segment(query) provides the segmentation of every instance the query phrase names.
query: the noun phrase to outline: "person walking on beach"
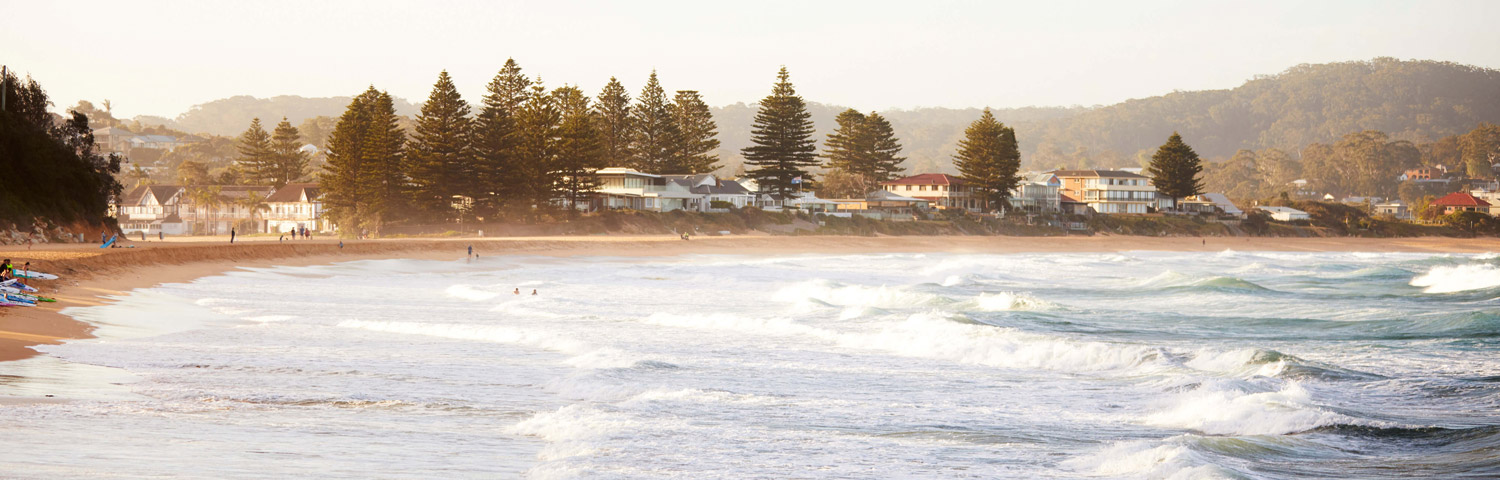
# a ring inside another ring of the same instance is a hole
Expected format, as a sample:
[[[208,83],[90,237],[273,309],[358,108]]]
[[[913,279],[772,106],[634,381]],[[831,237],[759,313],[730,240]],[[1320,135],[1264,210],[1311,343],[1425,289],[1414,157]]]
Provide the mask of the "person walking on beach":
[[[164,233],[163,231],[159,231],[158,233],[159,241],[164,241]]]
[[[231,245],[234,242],[236,236],[236,232],[234,228],[232,226],[231,230],[230,241]]]
[[[468,245],[468,256],[472,257],[473,255],[473,249],[472,245]]]

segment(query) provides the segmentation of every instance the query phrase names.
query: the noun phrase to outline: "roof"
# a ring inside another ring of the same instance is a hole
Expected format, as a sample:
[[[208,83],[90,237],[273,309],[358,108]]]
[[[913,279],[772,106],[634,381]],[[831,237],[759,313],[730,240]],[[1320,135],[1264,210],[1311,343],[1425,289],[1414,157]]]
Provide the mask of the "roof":
[[[136,187],[124,195],[120,205],[139,205],[149,191],[158,202],[163,202],[169,199],[180,191],[183,187],[179,185],[145,185]]]
[[[91,132],[96,136],[134,136],[137,134],[124,129],[116,127],[108,127],[104,128],[96,129]]]
[[[619,167],[610,167],[597,170],[594,174],[599,175],[632,175],[656,178],[662,178],[659,175],[649,174],[637,171],[629,168]]]
[[[1206,193],[1200,196],[1213,203],[1227,214],[1239,214],[1244,212],[1230,201],[1227,196],[1221,193]]]
[[[304,195],[307,201],[316,200],[319,193],[319,189],[317,184],[309,183],[291,183],[277,190],[266,198],[265,202],[283,202],[288,203],[304,201]]]
[[[1307,213],[1303,211],[1288,207],[1268,206],[1261,206],[1257,209],[1273,213],[1284,213],[1296,215],[1297,214],[1306,215]]]
[[[882,185],[964,185],[963,178],[946,174],[934,173],[926,173],[880,183]]]
[[[1039,184],[1051,184],[1056,181],[1060,186],[1060,181],[1054,173],[1039,173],[1027,176],[1025,180],[1027,182]]]
[[[1468,193],[1459,192],[1455,192],[1438,199],[1431,204],[1437,206],[1484,207],[1489,207],[1491,204]]]
[[[1101,177],[1124,178],[1146,178],[1144,176],[1130,172],[1121,170],[1056,170],[1058,171],[1048,172],[1059,177]]]
[[[925,200],[904,196],[885,190],[877,190],[865,196],[867,201],[885,201],[908,202],[915,203],[919,202],[926,203],[929,201]]]

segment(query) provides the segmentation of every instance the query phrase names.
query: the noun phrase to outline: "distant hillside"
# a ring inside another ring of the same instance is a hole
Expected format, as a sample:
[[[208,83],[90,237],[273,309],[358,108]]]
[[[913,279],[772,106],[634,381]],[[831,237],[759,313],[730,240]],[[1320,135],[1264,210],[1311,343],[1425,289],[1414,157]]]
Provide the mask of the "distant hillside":
[[[1205,158],[1227,158],[1240,149],[1279,148],[1293,154],[1313,142],[1331,143],[1347,133],[1368,130],[1387,131],[1392,139],[1422,142],[1467,132],[1481,122],[1500,122],[1500,71],[1446,62],[1379,60],[1296,66],[1276,75],[1258,77],[1234,89],[1173,93],[1101,107],[1033,107],[993,110],[999,120],[1016,128],[1026,168],[1136,166],[1175,130]],[[235,137],[257,116],[268,122],[286,115],[295,126],[304,119],[317,116],[339,117],[350,97],[308,98],[287,95],[265,99],[238,96],[199,105],[169,121],[156,117],[137,118],[144,123],[164,123],[179,130]],[[905,148],[908,172],[954,172],[950,159],[966,125],[979,117],[980,109],[924,108],[884,111]],[[748,144],[756,105],[740,103],[712,109],[719,128],[725,170],[732,172],[742,161],[738,151]],[[834,127],[834,117],[847,107],[809,102],[820,143]],[[396,98],[398,114],[414,117],[420,107]]]
[[[1381,58],[1370,61],[1295,66],[1280,74],[1256,78],[1235,89],[1174,93],[1097,108],[1066,118],[1015,125],[1028,166],[1040,167],[1076,164],[1071,154],[1086,148],[1087,157],[1114,156],[1135,167],[1137,154],[1153,152],[1175,129],[1201,156],[1227,158],[1240,149],[1278,148],[1292,153],[1313,142],[1331,143],[1347,133],[1368,130],[1388,132],[1393,139],[1422,142],[1467,132],[1481,122],[1500,122],[1500,71],[1445,62],[1409,61]]]
[[[171,128],[192,133],[205,133],[224,136],[237,136],[247,129],[252,118],[261,118],[263,124],[275,125],[284,115],[294,126],[306,119],[319,116],[339,117],[352,100],[349,96],[312,98],[290,95],[262,98],[240,95],[193,106],[187,111],[170,120],[159,117],[136,117],[140,122],[148,124],[161,123]],[[419,107],[396,97],[395,106],[398,114],[412,116],[418,112]]]

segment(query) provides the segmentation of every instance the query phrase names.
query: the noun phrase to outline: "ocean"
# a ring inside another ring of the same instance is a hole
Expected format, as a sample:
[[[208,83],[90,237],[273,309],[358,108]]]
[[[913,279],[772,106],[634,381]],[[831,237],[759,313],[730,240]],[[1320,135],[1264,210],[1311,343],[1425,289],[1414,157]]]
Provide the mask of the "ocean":
[[[451,261],[375,260],[306,267],[255,268],[132,292],[109,305],[68,311],[99,326],[99,338],[40,348],[46,356],[0,365],[0,394],[69,398],[63,403],[0,404],[0,478],[494,478],[579,479],[1338,478],[1500,478],[1500,258],[1494,255],[1226,252],[1217,253],[951,254],[623,257],[491,257]]]

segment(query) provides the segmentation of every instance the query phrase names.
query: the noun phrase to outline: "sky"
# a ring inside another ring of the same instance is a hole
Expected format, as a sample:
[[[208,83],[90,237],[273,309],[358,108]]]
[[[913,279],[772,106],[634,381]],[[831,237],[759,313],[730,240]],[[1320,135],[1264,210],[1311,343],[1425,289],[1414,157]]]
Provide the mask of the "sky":
[[[1492,68],[1500,66],[1500,1],[969,1],[548,1],[88,1],[0,0],[0,63],[40,81],[60,110],[81,100],[111,100],[117,118],[152,115],[174,118],[194,105],[235,95],[353,96],[371,85],[417,104],[426,98],[440,70],[448,70],[466,99],[475,104],[507,57],[551,88],[571,83],[594,95],[613,75],[636,95],[654,68],[666,90],[699,90],[710,105],[752,103],[769,94],[778,67],[786,66],[799,93],[810,101],[874,110],[950,107],[1094,106],[1183,90],[1230,89],[1258,75],[1275,74],[1295,65],[1387,57],[1441,60]]]

